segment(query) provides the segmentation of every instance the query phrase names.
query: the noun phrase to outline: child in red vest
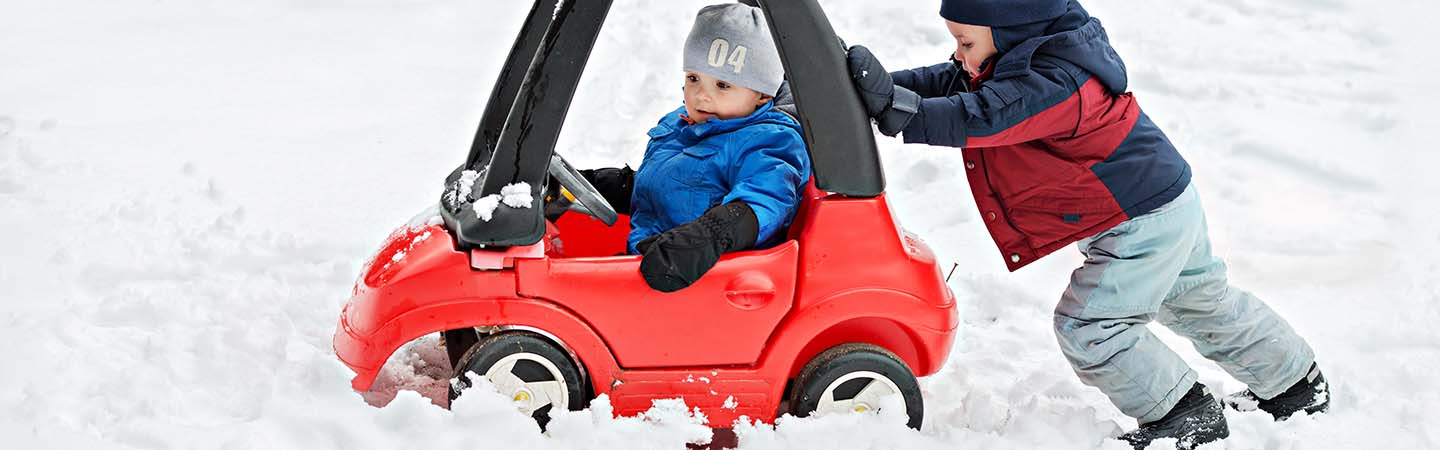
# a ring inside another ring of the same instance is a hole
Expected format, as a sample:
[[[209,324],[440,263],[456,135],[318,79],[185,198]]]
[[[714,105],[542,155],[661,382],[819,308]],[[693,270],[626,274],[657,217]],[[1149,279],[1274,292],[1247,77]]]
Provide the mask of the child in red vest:
[[[867,110],[887,136],[902,134],[905,142],[962,148],[966,174],[981,216],[1012,272],[1074,242],[1087,259],[1074,273],[1054,313],[1054,327],[1061,349],[1082,381],[1103,391],[1123,413],[1136,418],[1141,428],[1119,437],[1140,449],[1159,438],[1176,438],[1183,449],[1229,436],[1223,412],[1195,371],[1144,327],[1155,319],[1193,342],[1197,350],[1250,388],[1227,399],[1232,406],[1258,407],[1280,420],[1300,411],[1315,413],[1328,409],[1328,389],[1307,343],[1278,315],[1252,294],[1228,284],[1225,263],[1211,253],[1205,217],[1186,162],[1127,90],[1127,73],[1101,25],[1074,0],[943,0],[941,14],[958,46],[950,62],[888,73],[869,50],[858,45],[849,50],[849,66]]]

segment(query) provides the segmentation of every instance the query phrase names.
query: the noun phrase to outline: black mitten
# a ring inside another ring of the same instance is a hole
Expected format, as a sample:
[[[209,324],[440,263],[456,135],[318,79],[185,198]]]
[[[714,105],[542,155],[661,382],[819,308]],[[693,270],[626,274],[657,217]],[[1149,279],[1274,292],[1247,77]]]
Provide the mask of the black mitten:
[[[890,107],[894,94],[894,82],[890,75],[868,48],[862,45],[857,45],[850,48],[847,53],[847,63],[851,77],[860,94],[867,113],[871,117],[877,117],[886,109]]]
[[[714,266],[723,253],[751,248],[758,237],[759,226],[757,217],[747,202],[737,201],[710,208],[701,217],[645,239],[636,244],[637,250],[643,255],[640,270],[643,277],[651,288],[664,292],[672,292],[688,287]]]
[[[635,172],[628,165],[622,168],[587,169],[578,171],[605,199],[616,211],[627,215],[630,211],[630,202],[633,190]]]
[[[894,136],[903,130],[918,110],[920,99],[919,95],[908,89],[895,85],[893,79],[876,58],[865,46],[858,45],[850,48],[847,54],[847,63],[852,78],[868,115],[876,119],[879,130],[887,136]]]

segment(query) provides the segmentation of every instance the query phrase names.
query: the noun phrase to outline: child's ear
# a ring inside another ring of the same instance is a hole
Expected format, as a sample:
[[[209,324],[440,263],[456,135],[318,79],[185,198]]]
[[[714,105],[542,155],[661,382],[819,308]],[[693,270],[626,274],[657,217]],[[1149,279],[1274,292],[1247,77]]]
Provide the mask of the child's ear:
[[[763,105],[773,99],[773,96],[769,95],[762,94],[757,101],[756,106],[757,108]]]

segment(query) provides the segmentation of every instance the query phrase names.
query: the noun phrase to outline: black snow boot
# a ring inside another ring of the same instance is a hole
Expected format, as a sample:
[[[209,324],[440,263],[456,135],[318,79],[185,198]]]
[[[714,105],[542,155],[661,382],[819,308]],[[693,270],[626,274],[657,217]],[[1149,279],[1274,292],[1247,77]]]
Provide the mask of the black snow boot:
[[[1270,414],[1277,421],[1284,421],[1294,414],[1302,411],[1308,414],[1314,414],[1328,411],[1330,400],[1328,385],[1317,364],[1312,365],[1306,376],[1284,392],[1270,399],[1261,399],[1248,389],[1225,397],[1225,404],[1235,410],[1245,412],[1260,409]]]
[[[1196,383],[1166,415],[1157,421],[1141,424],[1140,428],[1122,435],[1116,438],[1129,442],[1135,450],[1145,449],[1152,441],[1165,438],[1172,438],[1177,440],[1176,446],[1177,450],[1190,450],[1199,445],[1229,437],[1228,426],[1219,403],[1202,383]]]

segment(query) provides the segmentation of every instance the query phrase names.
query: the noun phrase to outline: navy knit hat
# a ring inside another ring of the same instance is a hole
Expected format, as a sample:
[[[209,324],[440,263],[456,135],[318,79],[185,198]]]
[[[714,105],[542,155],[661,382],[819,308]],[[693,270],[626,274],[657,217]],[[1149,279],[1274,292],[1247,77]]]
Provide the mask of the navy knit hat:
[[[997,27],[1004,27],[1046,21],[1061,16],[1067,9],[1067,0],[942,0],[940,15],[947,20],[963,24]]]

